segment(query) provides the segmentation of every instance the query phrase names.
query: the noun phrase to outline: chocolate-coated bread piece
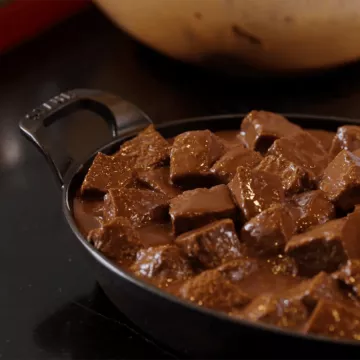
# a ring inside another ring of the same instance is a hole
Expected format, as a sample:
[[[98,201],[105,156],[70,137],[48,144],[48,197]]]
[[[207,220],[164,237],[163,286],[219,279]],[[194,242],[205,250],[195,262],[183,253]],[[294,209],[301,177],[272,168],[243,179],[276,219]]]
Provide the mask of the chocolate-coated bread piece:
[[[156,283],[158,286],[165,287],[169,286],[175,281],[185,280],[193,276],[193,271],[189,262],[182,253],[179,248],[173,245],[164,245],[160,246],[152,247],[140,250],[137,254],[136,260],[132,266],[131,269],[135,274],[141,277],[149,279]]]
[[[283,202],[285,197],[280,178],[276,175],[261,170],[238,167],[237,172],[232,180],[228,185],[232,193],[234,199],[241,213],[241,219],[244,223],[263,211],[272,206]]]
[[[328,300],[322,299],[317,305],[310,318],[304,327],[302,332],[313,334],[327,336],[337,339],[360,340],[360,312],[352,307],[347,306],[342,303],[333,302]]]
[[[146,224],[150,222],[160,222],[165,221],[168,217],[169,199],[165,195],[148,190],[131,188],[129,189],[110,189],[104,198],[104,218],[106,222],[118,216],[128,218],[135,227]]]
[[[301,131],[289,136],[276,140],[267,153],[276,157],[281,157],[295,164],[306,172],[311,185],[316,186],[323,172],[329,161],[329,156],[319,141],[314,137],[305,131]]]
[[[253,168],[261,162],[262,156],[257,152],[245,148],[240,146],[231,149],[224,154],[213,166],[211,170],[222,183],[227,184],[231,181],[235,174],[238,167],[241,166],[248,168]]]
[[[229,312],[242,307],[248,303],[251,299],[249,295],[242,291],[240,287],[224,277],[223,274],[215,269],[216,270],[208,270],[203,272],[199,275],[187,281],[179,290],[179,296],[196,304],[204,307],[218,309]]]
[[[316,226],[301,234],[293,236],[286,246],[285,251],[288,255],[294,258],[298,266],[300,274],[309,275],[314,275],[322,270],[330,273],[336,271],[350,259],[360,259],[360,212],[354,212],[343,218],[329,221],[324,224]]]
[[[233,201],[229,190],[226,185],[218,185],[209,189],[205,189],[201,188],[184,192],[170,201],[170,214],[174,233],[177,235],[200,227],[219,219],[229,218],[235,220],[236,218],[236,207]]]
[[[102,227],[90,231],[87,238],[94,246],[97,249],[113,260],[117,261],[119,263],[128,262],[134,260],[137,252],[142,246],[138,234],[128,219],[121,217],[116,217]]]
[[[241,246],[232,219],[224,219],[216,221],[204,226],[182,234],[174,241],[192,261],[203,268],[213,268],[220,265],[225,262],[239,258],[242,254]]]
[[[309,312],[305,305],[300,300],[296,299],[288,300],[271,293],[265,293],[257,297],[240,312],[235,315],[241,319],[252,321],[257,321],[289,329],[300,329],[306,322],[309,316]]]
[[[134,169],[143,169],[141,170],[151,169],[163,166],[169,163],[170,149],[169,143],[162,137],[160,133],[156,131],[153,125],[150,125],[136,136],[136,137],[126,142],[121,146],[119,151],[113,156],[117,157],[130,156],[134,158],[134,162],[132,165]]]
[[[308,177],[308,173],[301,167],[290,161],[286,159],[281,156],[268,155],[263,159],[257,167],[258,170],[262,170],[274,174],[278,175],[281,180],[282,185],[286,195],[289,195],[300,192],[310,187],[310,182]]]
[[[328,199],[341,209],[345,211],[351,210],[355,205],[360,203],[360,154],[352,153],[347,150],[342,150],[330,163],[325,170],[321,181],[319,187],[326,195]]]
[[[286,206],[282,204],[277,204],[265,210],[253,218],[244,225],[241,232],[241,241],[245,243],[250,253],[258,256],[269,255],[275,255],[279,253],[283,253],[286,244],[295,232],[295,222],[293,218],[291,210]]]
[[[337,282],[328,275],[322,272],[312,279],[302,281],[300,284],[282,291],[265,292],[254,298],[252,302],[236,315],[243,319],[254,321],[258,321],[286,328],[301,330],[305,324],[314,308],[323,300],[332,301],[347,304],[346,297],[342,294]]]
[[[243,120],[241,126],[241,133],[247,145],[250,149],[265,153],[275,140],[280,138],[297,132],[301,130],[300,127],[290,122],[283,116],[275,113],[264,111],[259,111],[253,110]]]
[[[104,195],[110,188],[121,188],[129,186],[133,182],[134,176],[134,172],[133,168],[134,158],[130,156],[126,156],[118,158],[113,156],[108,156],[99,152],[94,159],[92,164],[87,173],[81,187],[81,193],[86,196],[87,195],[93,196],[94,195]]]
[[[181,190],[177,187],[171,184],[170,177],[170,172],[168,167],[163,167],[155,169],[142,171],[137,172],[136,177],[137,182],[143,186],[165,195],[171,198],[176,196],[180,194]]]
[[[208,130],[191,131],[180,134],[175,139],[171,150],[170,163],[170,178],[173,183],[185,189],[193,189],[199,187],[208,187],[216,184],[216,180],[213,174],[210,170],[212,166],[224,153],[225,147],[218,137]]]
[[[307,129],[307,133],[308,132],[313,136],[319,140],[325,150],[325,151],[330,152],[330,150],[332,146],[333,140],[336,134],[336,133],[329,131],[317,129]]]
[[[298,194],[292,197],[290,204],[292,208],[292,213],[296,223],[296,232],[300,233],[305,231],[311,227],[318,225],[323,224],[328,221],[334,219],[336,214],[334,205],[326,198],[325,193],[320,190],[312,190],[314,191],[309,191]]]
[[[357,297],[360,300],[360,259],[352,259],[347,262],[340,270],[332,274],[333,278],[338,280],[342,283],[347,285]]]
[[[351,152],[356,150],[360,148],[360,126],[350,125],[346,125],[338,128],[335,137],[333,138],[332,145],[330,151],[331,160],[342,150],[347,150]]]

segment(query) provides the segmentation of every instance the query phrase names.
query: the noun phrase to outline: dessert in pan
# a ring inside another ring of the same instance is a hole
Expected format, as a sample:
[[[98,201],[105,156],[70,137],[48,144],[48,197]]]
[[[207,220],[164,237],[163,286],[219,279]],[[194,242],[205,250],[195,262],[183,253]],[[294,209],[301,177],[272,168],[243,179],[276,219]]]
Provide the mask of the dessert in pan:
[[[264,111],[252,111],[242,120],[239,131],[222,131],[213,133],[209,130],[186,131],[171,139],[165,139],[151,125],[123,145],[112,155],[97,153],[74,200],[73,211],[78,227],[91,244],[118,265],[167,292],[200,306],[224,312],[235,318],[270,324],[304,333],[323,335],[340,339],[360,340],[360,210],[357,206],[360,202],[360,127],[349,125],[339,127],[336,133],[303,129],[280,115]]]

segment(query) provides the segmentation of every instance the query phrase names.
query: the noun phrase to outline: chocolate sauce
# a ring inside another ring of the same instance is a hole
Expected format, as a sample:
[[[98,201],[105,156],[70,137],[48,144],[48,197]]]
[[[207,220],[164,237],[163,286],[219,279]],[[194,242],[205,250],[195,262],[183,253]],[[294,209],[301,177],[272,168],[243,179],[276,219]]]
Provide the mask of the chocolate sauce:
[[[289,329],[333,337],[360,340],[360,298],[359,294],[360,228],[360,194],[360,150],[356,150],[359,127],[340,129],[337,134],[319,130],[305,131],[282,116],[264,111],[253,111],[247,116],[239,129],[213,133],[209,130],[189,131],[167,140],[151,126],[126,143],[112,156],[98,154],[73,202],[73,215],[80,231],[94,247],[141,279],[197,305],[225,312],[237,318],[262,322]],[[339,208],[343,218],[336,218]],[[346,131],[347,138],[339,136]]]

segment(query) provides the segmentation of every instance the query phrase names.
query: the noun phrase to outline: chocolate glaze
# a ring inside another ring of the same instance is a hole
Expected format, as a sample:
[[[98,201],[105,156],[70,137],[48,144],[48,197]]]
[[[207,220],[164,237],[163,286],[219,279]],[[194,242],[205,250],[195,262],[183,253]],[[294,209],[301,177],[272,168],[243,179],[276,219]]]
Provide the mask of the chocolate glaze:
[[[170,147],[168,143],[155,129],[153,125],[150,125],[136,137],[124,143],[119,150],[114,156],[115,158],[130,157],[134,160],[132,166],[135,169],[147,170],[159,167],[169,163]]]
[[[219,219],[228,218],[235,220],[236,212],[236,207],[232,199],[228,187],[224,185],[218,185],[209,189],[200,188],[198,189],[185,191],[180,195],[170,200],[170,210],[169,210],[174,232],[177,235],[205,225]]]
[[[186,254],[188,258],[197,263],[200,267],[207,268],[214,268],[228,261],[242,257],[242,252],[241,245],[239,240],[232,219],[224,219],[222,220],[216,221],[199,228],[180,235],[175,242]]]
[[[96,200],[84,199],[78,195],[74,198],[73,205],[73,212],[75,220],[79,229],[84,236],[87,236],[90,230],[100,227],[103,223],[103,209],[104,205],[102,200]]]
[[[249,148],[260,152],[265,153],[275,140],[287,135],[293,134],[301,130],[300,127],[290,122],[284,117],[278,114],[265,111],[258,111],[254,110],[247,115],[242,122],[241,127],[241,134],[246,144]]]
[[[300,166],[291,161],[288,160],[283,157],[279,156],[268,155],[263,159],[257,167],[258,170],[266,171],[279,176],[284,190],[286,195],[290,195],[304,190],[305,189],[310,187],[310,183],[308,175],[306,171]]]
[[[273,205],[282,203],[285,198],[280,178],[275,174],[256,169],[251,169],[240,166],[237,170],[236,174],[229,184],[229,187],[236,203],[240,211],[243,221],[247,221]]]
[[[329,200],[336,204],[341,209],[347,211],[351,210],[356,204],[360,203],[360,157],[359,150],[352,152],[343,149],[329,164],[323,173],[322,179],[320,183],[319,188],[325,193]]]
[[[239,146],[235,146],[231,148],[212,166],[211,171],[218,178],[219,182],[226,184],[230,182],[235,175],[238,167],[241,166],[248,168],[253,168],[262,161],[262,156],[257,152],[247,149],[241,145]]]
[[[336,134],[333,139],[330,151],[331,158],[333,158],[342,150],[354,151],[360,148],[360,126],[348,125],[344,125],[346,126],[339,127]]]
[[[230,149],[233,147],[244,146],[242,147],[247,147],[246,143],[242,135],[242,134],[237,131],[231,130],[224,130],[216,132],[216,135],[220,138],[222,142],[225,146],[225,148]]]
[[[360,286],[360,205],[358,164],[360,152],[350,153],[356,145],[356,129],[339,130],[337,135],[319,130],[302,131],[300,127],[289,122],[282,116],[266,112],[251,112],[238,131],[222,131],[214,134],[207,130],[187,132],[167,141],[152,127],[147,128],[137,137],[125,143],[114,156],[98,154],[73,202],[74,218],[81,232],[101,252],[142,279],[197,305],[225,312],[237,318],[267,323],[289,329],[341,338],[360,340],[359,330]],[[329,164],[330,143],[345,149]],[[342,132],[347,132],[347,137],[341,137]]]
[[[223,154],[225,150],[225,146],[218,137],[208,130],[201,131],[189,131],[181,134],[176,137],[172,146],[170,157],[170,178],[173,184],[177,185],[185,189],[193,189],[199,187],[206,187],[214,185],[216,182],[213,175],[210,171],[212,166]]]
[[[243,227],[241,233],[242,241],[246,243],[250,251],[258,256],[264,255],[275,255],[279,253],[283,253],[286,244],[294,233],[296,228],[296,224],[291,211],[288,207],[283,204],[277,204],[265,210],[247,222]]]
[[[309,180],[315,187],[329,161],[328,155],[319,140],[305,131],[299,131],[286,137],[283,137],[275,141],[267,153],[276,157],[281,157],[295,164],[306,171]]]
[[[313,136],[319,140],[325,150],[328,152],[330,151],[335,134],[336,133],[328,131],[317,129],[308,129],[307,131]]]
[[[329,336],[333,338],[342,339],[360,340],[360,312],[354,310],[339,303],[322,299],[318,304],[307,323],[305,325],[303,331],[306,333]]]
[[[307,191],[297,195],[293,196],[289,203],[292,211],[293,217],[296,222],[296,232],[300,233],[316,225],[322,224],[334,218],[335,218],[335,208],[333,204],[327,199],[324,193],[320,190],[314,190],[312,191]]]

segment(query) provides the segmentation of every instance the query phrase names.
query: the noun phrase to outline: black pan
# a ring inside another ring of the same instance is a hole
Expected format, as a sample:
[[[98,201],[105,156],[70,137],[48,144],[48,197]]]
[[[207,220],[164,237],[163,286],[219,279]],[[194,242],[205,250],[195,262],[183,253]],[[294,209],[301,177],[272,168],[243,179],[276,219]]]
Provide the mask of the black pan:
[[[138,279],[118,267],[90,245],[82,235],[74,222],[72,200],[96,154],[99,151],[110,154],[117,150],[121,143],[134,136],[152,121],[135,106],[113,95],[93,90],[74,90],[56,96],[27,115],[20,123],[21,132],[34,143],[45,156],[56,175],[62,189],[63,213],[76,238],[82,244],[91,266],[101,287],[117,308],[139,327],[153,338],[188,357],[217,358],[259,357],[268,358],[360,358],[360,343],[330,340],[319,336],[303,335],[270,326],[231,319],[227,315],[191,304],[166,293]],[[113,141],[90,154],[85,161],[76,163],[70,155],[62,153],[49,141],[48,128],[53,122],[78,109],[91,110],[104,118],[112,129]],[[215,131],[230,129],[238,129],[244,114],[235,114],[187,119],[178,121],[172,121],[157,127],[164,137],[171,137],[186,130],[207,129]],[[315,128],[335,131],[338,126],[346,124],[359,124],[359,121],[345,118],[305,115],[284,114],[292,121],[306,128]]]

